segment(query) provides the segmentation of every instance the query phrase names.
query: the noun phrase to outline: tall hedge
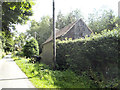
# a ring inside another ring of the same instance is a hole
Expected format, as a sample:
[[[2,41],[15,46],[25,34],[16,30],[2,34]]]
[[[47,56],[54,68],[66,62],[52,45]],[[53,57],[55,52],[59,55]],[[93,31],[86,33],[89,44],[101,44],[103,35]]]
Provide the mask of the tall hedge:
[[[119,61],[118,56],[118,40],[120,40],[120,29],[115,29],[111,31],[106,31],[105,29],[102,33],[102,34],[91,35],[91,37],[86,37],[85,39],[81,39],[71,40],[71,39],[63,41],[57,41],[57,63],[60,69],[69,68],[77,72],[77,73],[81,73],[82,71],[86,71],[91,68],[93,71],[102,72],[104,76],[109,77],[117,77],[118,73],[118,59]]]
[[[39,55],[39,49],[37,40],[34,38],[32,38],[28,41],[27,41],[23,48],[23,50],[24,56],[29,57],[36,55]]]

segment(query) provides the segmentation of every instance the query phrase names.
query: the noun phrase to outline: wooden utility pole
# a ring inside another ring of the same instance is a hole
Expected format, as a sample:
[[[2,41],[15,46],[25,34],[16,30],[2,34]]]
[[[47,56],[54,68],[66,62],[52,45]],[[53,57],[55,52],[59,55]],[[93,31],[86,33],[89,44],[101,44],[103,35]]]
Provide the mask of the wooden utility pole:
[[[54,70],[56,67],[56,37],[55,24],[55,4],[54,0],[53,1],[53,58],[54,66]]]

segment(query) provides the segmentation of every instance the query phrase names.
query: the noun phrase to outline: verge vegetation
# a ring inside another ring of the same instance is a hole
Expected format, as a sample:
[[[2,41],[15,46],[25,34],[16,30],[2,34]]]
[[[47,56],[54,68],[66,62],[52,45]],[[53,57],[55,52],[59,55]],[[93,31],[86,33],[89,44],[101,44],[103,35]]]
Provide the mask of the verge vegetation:
[[[88,76],[84,73],[82,73],[84,74],[80,76],[74,73],[73,71],[69,70],[62,71],[56,70],[55,71],[51,70],[48,66],[44,64],[34,63],[34,64],[29,62],[30,60],[31,59],[27,59],[20,57],[18,57],[14,56],[13,58],[17,64],[21,69],[27,76],[29,79],[33,84],[36,88],[89,88],[93,87],[92,88],[96,87],[92,81],[93,80],[90,80]]]

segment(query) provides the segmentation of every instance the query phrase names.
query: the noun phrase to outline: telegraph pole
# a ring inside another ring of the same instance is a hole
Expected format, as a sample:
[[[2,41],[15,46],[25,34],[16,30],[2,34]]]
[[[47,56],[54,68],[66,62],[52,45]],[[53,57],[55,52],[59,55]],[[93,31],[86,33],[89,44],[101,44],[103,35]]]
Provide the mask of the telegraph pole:
[[[55,4],[54,0],[53,1],[53,57],[54,69],[56,68],[56,37],[55,24]]]

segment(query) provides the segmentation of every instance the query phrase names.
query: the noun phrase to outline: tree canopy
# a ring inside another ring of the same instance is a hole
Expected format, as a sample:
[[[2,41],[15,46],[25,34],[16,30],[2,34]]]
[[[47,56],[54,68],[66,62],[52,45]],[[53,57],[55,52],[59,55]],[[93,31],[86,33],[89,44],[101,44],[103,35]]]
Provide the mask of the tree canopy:
[[[83,18],[83,17],[80,10],[78,9],[76,9],[70,12],[66,15],[63,15],[61,11],[58,12],[56,23],[56,28],[61,29],[68,25],[69,24],[81,18]]]
[[[98,32],[99,33],[105,29],[109,30],[113,30],[116,26],[118,24],[118,20],[120,20],[114,16],[116,15],[114,15],[112,10],[104,10],[102,11],[96,11],[93,13],[89,14],[88,20],[89,24],[88,25],[94,32]]]
[[[34,20],[31,21],[31,25],[30,30],[27,30],[27,36],[32,37],[34,37],[34,39],[36,35],[36,40],[38,41],[39,47],[41,49],[40,45],[47,39],[48,39],[51,34],[52,28],[52,21],[50,17],[49,16],[45,16],[43,17],[42,17],[40,22],[37,22]],[[41,50],[40,51],[41,53]]]
[[[32,9],[32,5],[35,3],[30,2],[32,3],[28,2],[3,2],[2,5],[2,31],[6,32],[7,35],[10,31],[11,30],[10,27],[12,27],[12,29],[15,29],[15,26],[12,24],[18,24],[18,23],[22,24],[26,23],[27,20],[29,20],[29,16],[31,16],[33,14]]]
[[[2,39],[3,47],[5,50],[9,50],[8,47],[11,48],[12,48],[13,44],[13,37],[14,35],[12,31],[11,33],[11,30],[15,30],[15,24],[24,24],[29,20],[29,16],[32,16],[33,15],[32,6],[33,5],[35,4],[31,1],[32,2],[28,2],[24,1],[25,2],[3,2],[2,5]],[[9,40],[10,39],[12,40]]]

